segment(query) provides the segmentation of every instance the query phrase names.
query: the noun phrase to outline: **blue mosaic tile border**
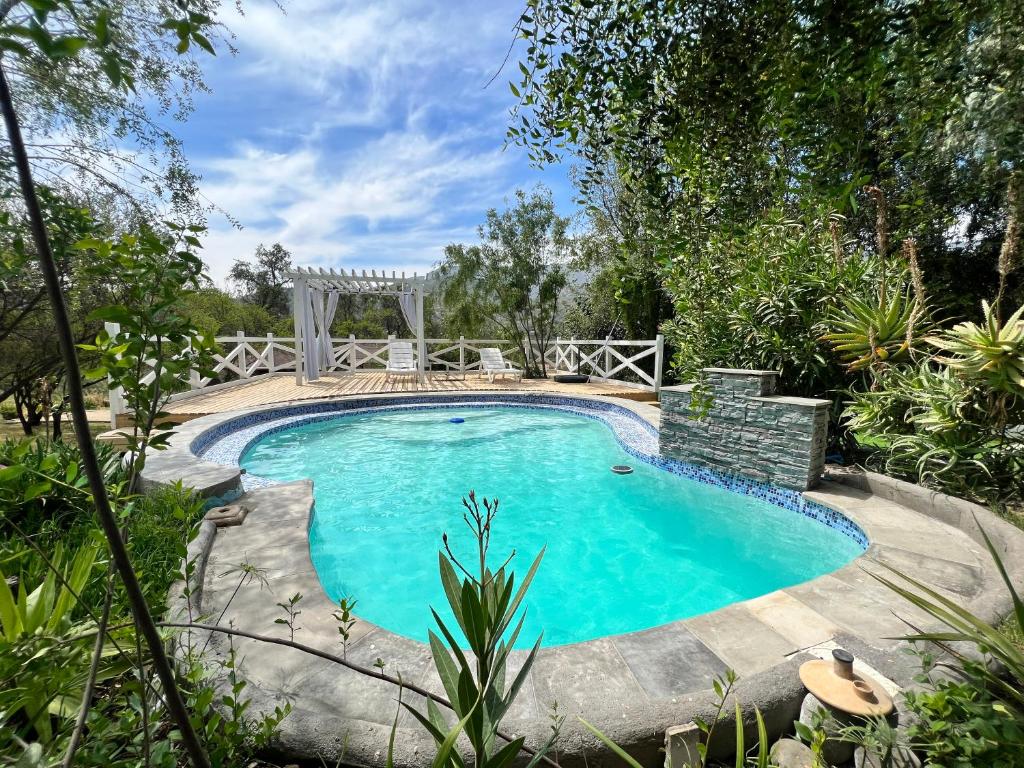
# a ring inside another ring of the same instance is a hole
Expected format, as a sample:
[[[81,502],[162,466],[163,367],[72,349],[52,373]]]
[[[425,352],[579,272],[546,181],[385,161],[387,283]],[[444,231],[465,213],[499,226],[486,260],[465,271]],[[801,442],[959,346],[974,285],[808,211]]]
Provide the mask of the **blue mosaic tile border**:
[[[658,430],[631,410],[615,404],[571,397],[498,394],[470,394],[439,397],[412,397],[400,398],[374,397],[350,400],[299,404],[246,414],[227,420],[196,437],[189,446],[192,452],[208,461],[237,467],[246,451],[264,436],[303,424],[368,413],[439,409],[453,406],[480,407],[496,405],[534,410],[560,410],[603,422],[613,433],[625,451],[639,460],[684,478],[722,488],[731,492],[753,497],[812,518],[844,534],[866,549],[869,542],[862,529],[843,514],[806,498],[797,491],[659,455]],[[246,474],[242,478],[243,488],[249,490],[276,484],[272,479]]]

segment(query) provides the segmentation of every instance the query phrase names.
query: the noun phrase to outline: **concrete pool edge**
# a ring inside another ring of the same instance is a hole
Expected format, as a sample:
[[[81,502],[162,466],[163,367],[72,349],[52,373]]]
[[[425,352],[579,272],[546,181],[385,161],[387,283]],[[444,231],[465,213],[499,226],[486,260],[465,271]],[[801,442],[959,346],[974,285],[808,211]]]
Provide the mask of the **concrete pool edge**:
[[[701,616],[640,632],[544,650],[527,690],[532,706],[517,707],[507,727],[536,745],[546,737],[545,698],[556,691],[569,717],[560,750],[568,766],[602,750],[570,715],[581,713],[646,762],[654,761],[664,728],[708,713],[712,700],[709,684],[689,691],[679,680],[681,666],[694,679],[703,658],[708,671],[733,666],[741,673],[740,699],[766,712],[771,733],[789,726],[804,693],[794,672],[804,649],[832,641],[847,646],[890,678],[909,685],[911,673],[896,644],[883,640],[906,629],[888,610],[919,620],[909,608],[866,575],[874,558],[905,569],[917,567],[917,575],[991,621],[1009,610],[1009,600],[981,545],[973,519],[975,513],[1004,555],[1015,583],[1024,583],[1024,543],[1020,532],[982,508],[925,491],[932,503],[915,508],[902,502],[910,492],[896,481],[861,477],[826,483],[806,496],[850,517],[865,530],[872,545],[864,556],[832,574]],[[242,559],[268,567],[266,587],[243,590],[245,601],[233,604],[221,623],[281,637],[283,627],[273,625],[274,604],[301,590],[304,613],[297,641],[339,651],[330,605],[312,568],[304,535],[313,499],[308,483],[299,482],[253,491],[245,496],[254,511],[241,528],[213,531],[205,524],[192,554],[201,556],[204,575],[196,578],[202,593],[201,611],[219,613],[228,590],[219,573]],[[247,658],[243,665],[255,711],[269,710],[294,696],[294,711],[282,724],[278,746],[292,757],[333,757],[344,749],[347,763],[382,764],[394,706],[394,689],[379,681],[355,679],[333,665],[312,663],[300,653],[246,642],[235,644]],[[440,691],[439,681],[431,680],[427,647],[363,622],[349,653],[369,665],[377,655],[434,691]],[[431,740],[408,718],[400,724],[397,765],[423,765],[432,748]],[[227,644],[219,637],[210,644],[215,653],[224,653]],[[180,478],[215,476],[206,471]]]

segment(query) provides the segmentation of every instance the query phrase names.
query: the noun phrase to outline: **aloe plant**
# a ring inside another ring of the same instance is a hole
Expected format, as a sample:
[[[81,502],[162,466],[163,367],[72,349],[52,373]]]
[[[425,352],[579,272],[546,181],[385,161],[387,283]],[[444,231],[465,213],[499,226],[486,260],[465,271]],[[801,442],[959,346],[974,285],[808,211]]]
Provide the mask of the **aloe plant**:
[[[935,358],[960,374],[972,379],[980,380],[991,389],[1015,397],[1024,397],[1024,307],[1019,308],[1004,324],[1000,322],[994,307],[983,301],[982,306],[984,321],[980,324],[964,321],[943,334],[928,336],[926,341],[948,354]]]
[[[853,372],[875,367],[879,364],[895,362],[905,359],[913,343],[916,323],[921,319],[922,311],[919,303],[908,294],[897,294],[876,303],[850,296],[843,301],[844,311],[832,320],[837,330],[822,336]]]
[[[455,747],[458,737],[464,732],[475,754],[474,768],[507,768],[524,746],[524,737],[516,738],[503,745],[496,743],[500,724],[528,676],[542,642],[539,636],[511,685],[506,686],[506,668],[509,655],[522,630],[525,614],[515,618],[543,557],[543,550],[537,555],[517,590],[515,575],[508,567],[514,552],[493,572],[487,562],[493,521],[498,511],[499,501],[483,499],[483,510],[472,491],[462,502],[466,512],[463,516],[477,543],[477,562],[473,573],[452,553],[446,533],[443,538],[444,548],[439,554],[440,576],[446,597],[465,642],[461,642],[432,607],[431,612],[444,641],[434,631],[429,631],[429,644],[437,671],[458,722],[449,728],[438,706],[428,698],[426,715],[407,703],[402,704],[426,729],[437,742],[438,751],[433,761],[433,768],[465,768],[465,762]],[[526,768],[531,768],[544,758],[558,735],[554,731],[547,743],[533,755]]]

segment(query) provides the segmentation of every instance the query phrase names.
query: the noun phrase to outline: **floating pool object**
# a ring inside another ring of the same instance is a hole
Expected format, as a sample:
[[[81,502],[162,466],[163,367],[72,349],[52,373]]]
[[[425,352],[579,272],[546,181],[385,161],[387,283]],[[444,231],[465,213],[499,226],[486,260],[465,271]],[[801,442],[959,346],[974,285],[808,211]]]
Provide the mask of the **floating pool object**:
[[[464,418],[458,417],[453,417],[449,419],[450,422],[455,424],[464,423]]]
[[[614,465],[611,467],[611,471],[617,474],[629,474],[633,472],[633,467],[626,465]]]

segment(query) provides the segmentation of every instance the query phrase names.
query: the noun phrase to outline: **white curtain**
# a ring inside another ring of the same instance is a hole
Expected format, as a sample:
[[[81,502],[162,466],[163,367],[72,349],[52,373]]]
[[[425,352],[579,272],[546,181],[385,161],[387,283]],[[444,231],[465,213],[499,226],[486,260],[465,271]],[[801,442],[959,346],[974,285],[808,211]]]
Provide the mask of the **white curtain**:
[[[328,294],[326,310],[322,308],[322,299],[317,299],[317,305],[318,309],[317,322],[319,326],[319,332],[317,336],[317,342],[319,349],[321,370],[326,371],[337,364],[332,341],[330,335],[330,330],[337,308],[339,297],[337,292],[332,291]]]
[[[410,291],[399,293],[399,302],[402,314],[412,335],[415,336],[417,329],[417,317],[415,297],[414,293]]]

